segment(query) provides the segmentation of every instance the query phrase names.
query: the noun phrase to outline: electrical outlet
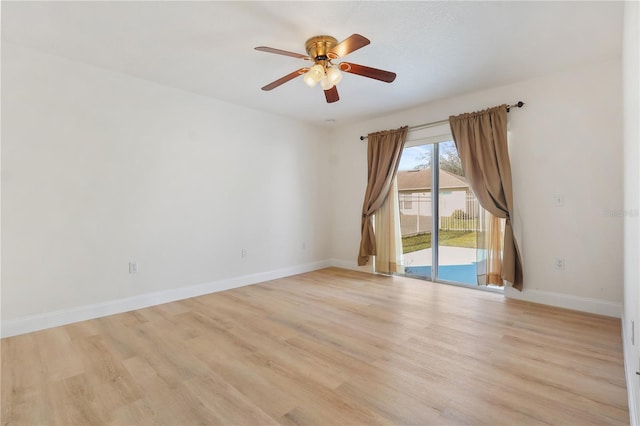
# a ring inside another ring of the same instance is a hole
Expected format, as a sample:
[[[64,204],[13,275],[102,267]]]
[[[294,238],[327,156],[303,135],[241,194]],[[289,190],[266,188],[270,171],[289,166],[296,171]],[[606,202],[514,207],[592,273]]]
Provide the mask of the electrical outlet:
[[[244,248],[242,248],[241,251],[241,256],[242,258],[246,258],[247,256],[247,250]]]
[[[129,264],[129,273],[132,274],[138,273],[138,265],[136,261],[130,261]]]
[[[554,265],[556,270],[564,270],[565,268],[565,260],[562,258],[556,258],[555,261]]]

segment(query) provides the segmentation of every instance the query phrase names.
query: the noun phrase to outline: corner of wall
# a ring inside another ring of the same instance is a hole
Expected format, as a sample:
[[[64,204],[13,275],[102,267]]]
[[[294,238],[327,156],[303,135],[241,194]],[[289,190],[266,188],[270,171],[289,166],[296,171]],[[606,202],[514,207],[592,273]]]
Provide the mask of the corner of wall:
[[[571,295],[545,291],[525,289],[521,292],[510,287],[506,287],[504,295],[508,298],[536,303],[600,315],[618,318],[622,317],[622,305],[619,303],[597,299],[588,298]]]
[[[640,109],[640,4],[636,1],[626,1],[624,5],[623,43],[623,109],[624,171],[624,305],[622,328],[622,335],[630,419],[632,425],[640,425],[640,376],[636,374],[640,369],[640,222],[640,202],[639,198],[640,182],[640,149],[639,145],[640,133],[640,125],[638,121]],[[635,325],[635,331],[632,327],[633,320]]]

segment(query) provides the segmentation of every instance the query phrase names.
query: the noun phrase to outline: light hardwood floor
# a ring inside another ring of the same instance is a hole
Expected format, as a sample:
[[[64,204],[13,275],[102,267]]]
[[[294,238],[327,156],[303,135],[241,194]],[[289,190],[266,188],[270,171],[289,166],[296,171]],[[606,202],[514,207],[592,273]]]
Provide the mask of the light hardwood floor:
[[[274,281],[47,330],[2,340],[1,420],[3,424],[73,425],[104,424],[134,425],[141,424],[189,425],[194,424],[263,425],[275,424],[354,425],[396,424],[401,425],[455,424],[519,425],[530,424],[616,425],[629,423],[619,320],[504,299],[503,295],[397,277],[383,277],[332,268]]]

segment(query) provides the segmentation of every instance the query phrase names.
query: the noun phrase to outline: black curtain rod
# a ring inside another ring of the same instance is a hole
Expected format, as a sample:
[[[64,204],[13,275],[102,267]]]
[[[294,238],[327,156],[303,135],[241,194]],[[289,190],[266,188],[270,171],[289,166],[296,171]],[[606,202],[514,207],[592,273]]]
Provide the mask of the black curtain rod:
[[[427,123],[419,125],[409,127],[408,131],[409,130],[414,130],[418,129],[431,127],[437,125],[448,123],[450,121],[447,119],[438,121],[435,122]],[[507,108],[507,112],[509,112],[511,108],[520,108],[526,104],[522,101],[518,101],[518,102],[512,105],[508,105]],[[364,140],[368,138],[368,136],[360,136],[360,140]]]

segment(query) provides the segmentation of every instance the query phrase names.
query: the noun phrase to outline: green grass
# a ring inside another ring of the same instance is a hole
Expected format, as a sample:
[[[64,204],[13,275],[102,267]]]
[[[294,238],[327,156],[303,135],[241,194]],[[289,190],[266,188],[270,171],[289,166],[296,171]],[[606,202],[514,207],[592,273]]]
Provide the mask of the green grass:
[[[431,232],[426,234],[418,234],[420,235],[402,237],[402,241],[403,251],[404,254],[428,248],[431,248]]]
[[[448,231],[440,230],[440,244],[444,246],[471,248],[476,248],[476,236],[474,231]],[[424,249],[431,248],[431,233],[402,237],[403,251],[404,254]]]

